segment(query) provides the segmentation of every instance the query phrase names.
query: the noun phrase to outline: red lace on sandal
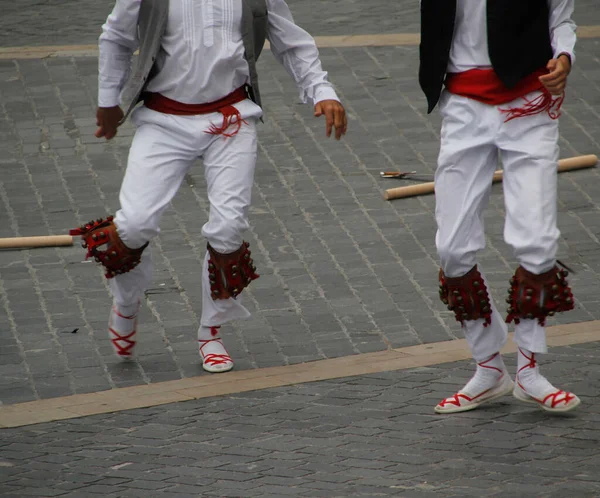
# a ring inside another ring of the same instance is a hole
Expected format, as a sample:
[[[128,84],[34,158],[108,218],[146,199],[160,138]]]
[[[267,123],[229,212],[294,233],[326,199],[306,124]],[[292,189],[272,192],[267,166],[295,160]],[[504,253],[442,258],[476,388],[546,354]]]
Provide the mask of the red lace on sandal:
[[[470,397],[462,393],[457,393],[450,397],[443,400],[438,404],[443,407],[449,404],[460,407],[460,400],[461,398],[469,402],[475,400],[485,394],[493,388],[491,388],[486,390],[474,397]],[[486,364],[495,358],[501,353],[497,353],[488,359],[480,363],[476,364],[481,367],[498,371],[502,375],[498,378],[501,379],[504,374],[504,372],[499,368],[487,365]]]
[[[109,324],[109,331],[114,337],[110,339],[116,350],[117,355],[122,356],[132,356],[132,350],[136,343],[136,341],[130,339],[136,334],[136,325],[133,331],[127,335],[122,335],[115,330]],[[125,316],[119,313],[115,307],[113,307],[113,312],[121,318],[129,320],[133,320],[137,319],[137,313],[133,315],[129,316]],[[122,344],[124,341],[125,345]]]
[[[205,356],[203,352],[203,348],[209,343],[213,342],[217,342],[223,346],[221,338],[212,338],[214,339],[202,340],[198,340],[199,343],[202,343],[199,349],[200,353],[202,356],[203,362],[211,366],[226,364],[232,362],[231,357],[227,354],[216,354],[212,353]],[[213,337],[217,335],[219,331],[220,326],[209,327],[211,328],[211,334]]]
[[[543,400],[536,398],[527,392],[527,391],[520,382],[518,378],[518,374],[523,370],[527,368],[535,368],[537,364],[535,357],[535,353],[531,353],[531,357],[527,356],[519,347],[519,353],[525,357],[529,362],[528,364],[520,368],[517,373],[517,380],[519,387],[532,399],[544,406],[548,400],[551,400],[550,408],[556,408],[557,405],[561,403],[568,404],[572,400],[576,397],[571,393],[563,390],[559,390],[546,396]],[[564,395],[563,398],[559,396]]]

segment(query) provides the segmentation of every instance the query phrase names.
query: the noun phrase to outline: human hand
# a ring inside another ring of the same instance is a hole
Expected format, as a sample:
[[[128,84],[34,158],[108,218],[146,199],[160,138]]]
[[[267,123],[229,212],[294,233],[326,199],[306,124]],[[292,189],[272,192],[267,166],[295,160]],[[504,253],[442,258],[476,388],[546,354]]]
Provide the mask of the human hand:
[[[564,92],[566,85],[568,76],[571,70],[571,65],[569,57],[567,55],[561,54],[558,58],[550,60],[546,66],[550,73],[539,77],[540,81],[549,92],[551,95],[560,95]]]
[[[318,102],[315,106],[315,117],[319,117],[325,114],[326,122],[326,136],[331,137],[332,128],[335,127],[335,139],[340,140],[341,136],[345,134],[347,129],[347,119],[345,110],[341,103],[335,100],[325,100]]]
[[[100,138],[104,137],[108,140],[112,139],[117,133],[117,128],[124,115],[122,110],[118,105],[113,107],[105,107],[107,108],[99,107],[97,110],[97,124],[98,128],[95,133],[96,138]]]

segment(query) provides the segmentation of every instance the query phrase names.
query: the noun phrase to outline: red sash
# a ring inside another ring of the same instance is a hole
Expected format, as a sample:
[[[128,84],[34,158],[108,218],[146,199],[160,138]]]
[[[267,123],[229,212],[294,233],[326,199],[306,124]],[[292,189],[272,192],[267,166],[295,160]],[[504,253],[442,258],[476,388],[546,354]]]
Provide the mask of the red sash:
[[[222,135],[226,137],[231,137],[238,133],[243,123],[248,124],[242,118],[234,104],[241,102],[247,98],[247,86],[242,86],[230,94],[217,101],[203,104],[186,104],[168,98],[158,93],[145,93],[143,96],[144,105],[148,108],[155,111],[167,114],[190,116],[218,112],[223,115],[223,122],[221,126],[212,125],[206,133],[216,135]],[[229,133],[225,131],[232,125],[236,126],[235,130]]]
[[[514,87],[509,89],[502,82],[493,69],[474,69],[459,73],[449,73],[446,78],[445,85],[449,92],[458,95],[473,99],[486,104],[497,106],[511,102],[532,92],[540,91],[541,95],[531,100],[525,99],[525,104],[520,107],[499,110],[507,115],[506,122],[516,118],[547,112],[552,119],[557,119],[560,115],[560,108],[564,99],[564,94],[554,99],[539,80],[540,75],[548,74],[545,68],[536,71],[523,79]]]

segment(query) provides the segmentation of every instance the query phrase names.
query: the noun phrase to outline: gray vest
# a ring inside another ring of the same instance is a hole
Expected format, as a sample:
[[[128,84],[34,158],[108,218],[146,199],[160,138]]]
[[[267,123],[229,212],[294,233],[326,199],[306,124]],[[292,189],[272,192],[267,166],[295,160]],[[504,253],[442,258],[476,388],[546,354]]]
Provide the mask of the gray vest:
[[[169,5],[169,0],[142,0],[139,14],[138,29],[140,42],[139,55],[137,62],[125,87],[122,94],[123,105],[126,110],[121,123],[125,121],[136,105],[140,102],[142,94],[153,75],[154,65],[161,46],[162,37],[166,29],[168,17]],[[241,29],[246,58],[249,68],[251,92],[250,97],[257,105],[261,106],[256,63],[267,39],[267,31],[268,25],[266,0],[242,0],[242,22]]]

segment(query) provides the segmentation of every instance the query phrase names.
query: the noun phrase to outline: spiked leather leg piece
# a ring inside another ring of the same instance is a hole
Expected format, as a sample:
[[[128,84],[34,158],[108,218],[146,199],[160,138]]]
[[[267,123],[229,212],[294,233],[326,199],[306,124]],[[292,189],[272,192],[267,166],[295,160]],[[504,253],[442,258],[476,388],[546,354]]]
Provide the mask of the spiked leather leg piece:
[[[255,273],[256,269],[253,263],[248,242],[243,242],[242,246],[236,251],[232,253],[226,254],[219,253],[208,244],[209,257],[208,266],[209,278],[211,290],[211,296],[213,300],[235,298],[250,284],[252,280],[259,278],[259,275]]]
[[[519,266],[510,281],[507,302],[509,306],[506,320],[507,324],[513,321],[517,324],[523,319],[537,319],[540,325],[545,326],[546,316],[552,316],[556,313],[574,309],[574,299],[571,289],[566,280],[568,271],[557,266],[545,273],[538,275],[532,273]]]
[[[473,320],[484,319],[484,326],[488,326],[491,322],[491,304],[487,288],[476,264],[468,273],[461,277],[452,278],[446,277],[441,269],[439,274],[440,288],[440,298],[443,303],[447,305],[448,309],[454,312],[457,321],[464,325],[464,320]]]
[[[129,272],[139,264],[143,250],[148,246],[147,242],[143,247],[136,249],[130,249],[124,244],[119,236],[111,215],[105,220],[101,218],[85,224],[80,227],[69,232],[73,236],[80,235],[82,238],[82,248],[87,249],[86,260],[92,255],[97,262],[100,263],[106,268],[105,278],[110,279],[117,275]]]

